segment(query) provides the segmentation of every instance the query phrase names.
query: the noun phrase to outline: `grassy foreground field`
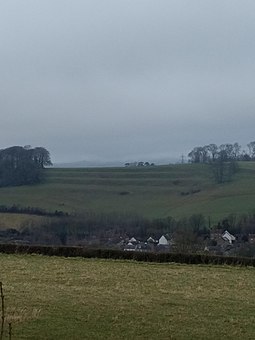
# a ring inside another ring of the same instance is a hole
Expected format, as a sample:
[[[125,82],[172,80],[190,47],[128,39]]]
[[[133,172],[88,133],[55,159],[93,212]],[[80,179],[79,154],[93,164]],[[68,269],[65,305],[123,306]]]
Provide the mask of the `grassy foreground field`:
[[[255,339],[255,268],[249,268],[218,266],[199,266],[168,264],[159,264],[75,258],[58,258],[33,255],[0,255],[1,281],[3,281],[7,310],[7,319],[13,322],[13,339],[161,339]]]
[[[171,216],[178,218],[191,215],[197,213],[201,213],[215,222],[231,213],[241,214],[255,209],[255,162],[244,162],[239,164],[240,170],[233,178],[231,182],[223,184],[216,184],[209,166],[200,164],[183,164],[176,165],[135,168],[101,168],[59,169],[55,168],[47,169],[47,181],[42,185],[0,188],[0,204],[9,205],[17,204],[23,206],[39,207],[51,211],[60,210],[82,214],[87,212],[102,213],[136,214],[151,218]],[[185,195],[181,193],[190,193]]]

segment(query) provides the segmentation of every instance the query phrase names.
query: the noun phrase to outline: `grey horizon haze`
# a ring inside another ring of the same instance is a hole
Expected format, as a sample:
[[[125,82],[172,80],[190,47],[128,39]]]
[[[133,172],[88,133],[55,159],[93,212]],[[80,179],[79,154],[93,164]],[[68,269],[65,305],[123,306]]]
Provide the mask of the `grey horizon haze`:
[[[217,144],[239,142],[243,147],[255,138],[255,46],[254,42],[255,24],[255,2],[251,0],[106,0],[14,0],[0,2],[0,95],[1,123],[0,148],[17,145],[45,146],[51,153],[53,162],[69,162],[85,160],[100,161],[150,161],[179,159],[182,153],[186,155],[195,146],[213,143]]]

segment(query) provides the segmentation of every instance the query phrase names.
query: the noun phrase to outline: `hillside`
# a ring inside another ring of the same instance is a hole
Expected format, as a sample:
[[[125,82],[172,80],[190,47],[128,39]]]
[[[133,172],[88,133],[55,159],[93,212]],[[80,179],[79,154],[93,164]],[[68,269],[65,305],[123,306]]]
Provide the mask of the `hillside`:
[[[119,261],[72,258],[61,258],[32,255],[0,255],[1,278],[4,288],[7,321],[12,322],[13,339],[171,339],[251,339],[255,338],[254,321],[255,296],[254,289],[255,281],[254,268],[244,268],[240,267],[138,263],[127,261]]]
[[[30,206],[43,208],[51,211],[60,210],[82,214],[87,212],[104,213],[114,212],[141,215],[150,218],[172,216],[177,218],[191,215],[195,213],[201,213],[215,221],[226,216],[231,213],[242,213],[254,210],[255,206],[255,162],[239,163],[240,170],[233,178],[231,182],[223,184],[215,184],[209,165],[195,164],[190,164],[134,168],[96,168],[90,169],[86,168],[72,169],[47,169],[47,181],[41,185],[0,188],[0,204],[9,206],[15,204],[23,206]],[[23,216],[23,223],[27,222]]]

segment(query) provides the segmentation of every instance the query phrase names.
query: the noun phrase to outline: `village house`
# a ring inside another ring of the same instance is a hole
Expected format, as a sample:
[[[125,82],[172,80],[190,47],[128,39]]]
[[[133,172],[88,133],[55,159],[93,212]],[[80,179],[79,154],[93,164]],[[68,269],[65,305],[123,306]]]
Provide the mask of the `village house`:
[[[163,235],[159,238],[158,243],[159,247],[160,245],[164,246],[168,246],[169,244],[169,242],[167,238]]]
[[[231,243],[235,242],[236,238],[235,236],[231,234],[230,234],[226,229],[222,235],[222,238],[230,244],[233,244]]]
[[[159,239],[157,245],[157,251],[162,252],[171,250],[170,249],[170,237],[167,235],[162,235]]]

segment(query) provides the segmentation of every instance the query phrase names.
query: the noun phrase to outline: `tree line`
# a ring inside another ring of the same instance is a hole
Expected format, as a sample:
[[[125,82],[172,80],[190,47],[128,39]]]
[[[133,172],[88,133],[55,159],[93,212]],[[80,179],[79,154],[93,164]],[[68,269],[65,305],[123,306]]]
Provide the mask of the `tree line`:
[[[18,230],[13,229],[2,231],[0,235],[8,237],[13,236],[28,243],[33,244],[70,245],[84,245],[84,240],[87,245],[107,246],[109,239],[120,240],[126,237],[129,238],[134,237],[138,239],[146,239],[150,236],[156,239],[163,234],[175,234],[175,239],[181,250],[186,249],[194,245],[194,241],[198,238],[208,234],[209,232],[206,218],[200,214],[190,216],[190,217],[177,220],[171,217],[150,220],[138,215],[126,214],[94,214],[90,213],[82,216],[77,215],[57,216],[50,219],[44,220],[42,224],[35,227],[33,221],[30,226],[27,223]]]
[[[52,164],[49,151],[42,147],[38,147],[32,148],[29,146],[14,146],[7,148],[0,150],[0,186],[15,186],[29,184],[33,184],[38,183],[42,181],[44,177],[44,173],[43,169],[47,166],[53,165]]]
[[[247,149],[242,149],[242,146],[237,142],[233,144],[228,143],[226,144],[222,144],[218,146],[215,144],[211,144],[203,146],[196,147],[191,150],[188,155],[190,163],[211,163],[217,161],[227,162],[228,161],[255,161],[255,140],[247,144]]]
[[[238,168],[237,161],[255,161],[255,140],[247,144],[247,149],[242,149],[241,145],[237,142],[233,144],[228,143],[217,146],[216,144],[211,144],[203,146],[196,147],[188,153],[189,161],[192,163],[209,164],[211,167],[214,178],[217,183],[222,183],[227,182],[231,180],[233,175],[237,172]]]
[[[103,247],[113,247],[113,244],[108,244],[109,239],[122,239],[128,236],[128,238],[134,237],[138,239],[146,239],[150,236],[157,240],[161,235],[172,235],[174,242],[174,251],[184,253],[193,253],[203,251],[205,243],[210,239],[210,233],[218,229],[223,231],[227,229],[231,233],[238,235],[242,246],[236,250],[236,255],[250,256],[255,257],[255,246],[248,244],[248,238],[249,234],[255,234],[255,211],[249,213],[240,215],[232,214],[219,221],[217,225],[211,226],[210,219],[201,214],[194,214],[188,217],[177,219],[170,217],[149,220],[141,216],[108,214],[81,216],[71,216],[52,220],[38,228],[27,228],[21,229],[21,233],[27,236],[30,243],[51,243],[59,245],[72,245],[83,244],[82,240],[87,239],[87,245]]]
[[[255,234],[255,212],[251,212],[247,214],[238,215],[232,214],[221,220],[217,224],[211,225],[211,219],[201,214],[194,214],[189,217],[178,219],[171,217],[161,218],[149,220],[141,216],[127,214],[94,214],[90,213],[82,216],[62,215],[56,215],[48,219],[44,219],[40,225],[34,223],[36,222],[26,223],[17,230],[12,228],[0,231],[0,238],[1,242],[10,242],[17,241],[21,243],[36,244],[45,245],[82,246],[110,248],[118,248],[118,242],[124,239],[134,237],[137,239],[145,240],[150,236],[157,240],[162,235],[171,235],[174,241],[173,251],[185,253],[203,252],[205,244],[214,245],[210,240],[210,236],[211,232],[228,230],[231,233],[237,236],[241,246],[235,250],[236,254],[248,256],[255,256],[255,245],[248,243],[249,234]]]

